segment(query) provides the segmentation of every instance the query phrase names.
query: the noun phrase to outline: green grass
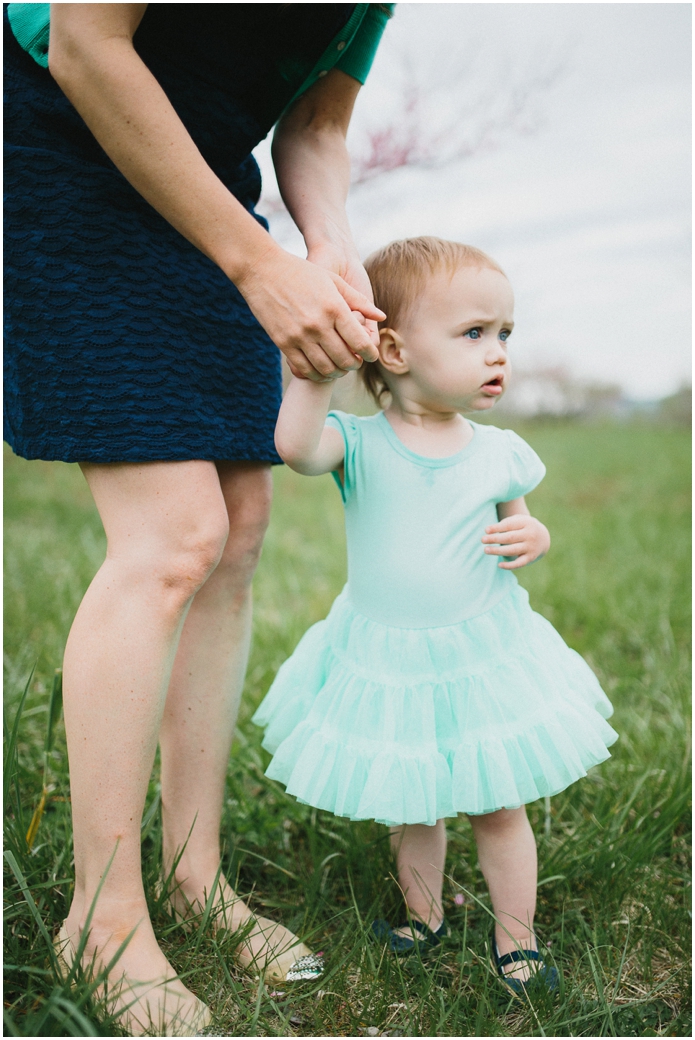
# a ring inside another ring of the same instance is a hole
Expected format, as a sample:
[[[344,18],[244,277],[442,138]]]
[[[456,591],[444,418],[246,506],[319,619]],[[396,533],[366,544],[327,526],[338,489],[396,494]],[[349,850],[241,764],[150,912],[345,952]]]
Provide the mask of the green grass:
[[[237,743],[230,763],[224,826],[225,868],[257,907],[280,919],[326,952],[328,972],[319,984],[300,983],[275,996],[233,965],[233,940],[184,933],[155,898],[160,843],[155,772],[143,826],[143,866],[155,926],[170,959],[214,1012],[212,1035],[362,1035],[370,1025],[394,1036],[692,1036],[689,1002],[690,913],[689,908],[689,442],[683,431],[634,426],[603,427],[556,425],[520,429],[545,461],[549,474],[529,503],[551,530],[554,545],[548,558],[520,575],[534,606],[588,659],[615,705],[614,725],[621,735],[610,760],[553,800],[548,820],[541,801],[528,810],[538,839],[541,870],[538,931],[563,975],[560,996],[528,1010],[510,1003],[489,970],[487,897],[466,819],[451,823],[446,892],[453,937],[426,960],[396,961],[368,939],[373,916],[397,916],[400,908],[384,827],[351,823],[298,805],[262,774],[267,758],[249,716],[306,627],[324,615],[345,578],[342,508],[330,478],[305,479],[277,469],[273,518],[256,583],[255,637]],[[90,1002],[86,983],[68,989],[55,974],[48,941],[66,912],[71,892],[69,788],[62,722],[47,736],[50,694],[72,616],[104,550],[103,533],[78,468],[6,458],[6,657],[7,695],[5,839],[6,846],[5,986],[6,1036],[118,1035]],[[31,852],[24,839],[46,777],[47,802]],[[464,906],[452,900],[462,890]]]

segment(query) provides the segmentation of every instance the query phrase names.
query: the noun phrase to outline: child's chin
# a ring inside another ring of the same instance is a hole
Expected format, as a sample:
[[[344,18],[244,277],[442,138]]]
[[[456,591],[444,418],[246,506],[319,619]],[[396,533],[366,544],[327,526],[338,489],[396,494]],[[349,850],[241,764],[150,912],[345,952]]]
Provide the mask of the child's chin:
[[[495,402],[489,403],[478,403],[468,404],[466,407],[459,409],[460,413],[464,415],[472,415],[484,413],[491,410]]]
[[[500,397],[482,397],[470,405],[470,410],[481,411],[491,410],[499,401]]]

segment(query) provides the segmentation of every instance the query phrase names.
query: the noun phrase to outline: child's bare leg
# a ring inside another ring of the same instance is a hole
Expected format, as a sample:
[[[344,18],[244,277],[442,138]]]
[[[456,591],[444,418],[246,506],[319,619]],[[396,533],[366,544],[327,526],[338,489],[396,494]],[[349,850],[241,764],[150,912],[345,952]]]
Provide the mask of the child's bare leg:
[[[444,820],[440,820],[433,826],[417,824],[391,828],[391,844],[397,863],[398,879],[411,916],[436,931],[443,919],[442,900],[443,877],[446,851],[446,834]],[[402,930],[405,937],[410,937],[410,929]]]
[[[503,809],[490,814],[471,816],[470,820],[477,843],[480,866],[488,886],[494,911],[498,921],[495,932],[498,951],[501,956],[518,948],[536,949],[533,926],[536,904],[537,872],[537,856],[535,839],[527,818],[525,806],[514,810]],[[528,976],[528,966],[522,965],[519,969],[511,970],[507,973],[521,979]]]
[[[144,464],[88,465],[82,467],[103,521],[108,541],[107,557],[86,594],[71,629],[64,660],[64,705],[70,765],[76,878],[74,896],[65,931],[76,947],[101,883],[102,889],[94,907],[85,955],[86,963],[94,956],[98,968],[109,961],[128,934],[135,931],[112,975],[150,983],[176,975],[155,941],[142,884],[140,853],[140,825],[174,653],[191,599],[215,567],[227,539],[228,521],[217,472],[211,462],[156,462]],[[177,1031],[173,1018],[196,1015],[196,1001],[179,981],[166,991],[160,986],[142,987],[119,1002],[132,1004],[120,1021],[133,1036],[144,1032],[152,1018],[156,1027]],[[113,855],[107,878],[103,875]]]

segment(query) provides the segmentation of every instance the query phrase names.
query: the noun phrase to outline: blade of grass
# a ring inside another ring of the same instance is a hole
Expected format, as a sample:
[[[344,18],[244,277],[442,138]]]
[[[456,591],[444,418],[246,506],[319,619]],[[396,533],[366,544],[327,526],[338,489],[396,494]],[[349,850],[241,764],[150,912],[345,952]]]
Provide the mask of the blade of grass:
[[[74,1028],[73,1024],[82,1030],[82,1032],[68,1034],[89,1037],[100,1036],[99,1032],[91,1021],[72,1002],[61,995],[55,994],[49,1002],[58,1009],[58,1013],[54,1012],[54,1016],[62,1026]]]
[[[55,727],[60,715],[62,707],[63,686],[62,685],[62,669],[57,667],[54,674],[48,708],[48,716],[45,747],[46,754],[49,754],[53,747],[55,732]]]
[[[45,940],[50,959],[57,972],[57,960],[52,939],[47,930],[27,885],[26,881],[13,853],[9,850],[5,850],[4,855],[17,881],[41,934]]]
[[[31,670],[30,674],[20,698],[11,732],[8,731],[4,723],[6,741],[5,758],[3,773],[3,794],[5,807],[9,804],[10,791],[17,774],[17,739],[22,715],[27,696],[34,674],[36,666],[36,662]],[[21,814],[21,807],[18,812]],[[19,798],[17,802],[19,807]]]
[[[52,750],[55,730],[55,724],[59,716],[62,705],[62,669],[56,669],[54,674],[49,701],[47,716],[47,726],[43,757],[43,781],[41,797],[32,817],[26,836],[26,843],[30,850],[32,849],[36,838],[41,820],[44,812],[48,794],[48,768],[50,751]]]
[[[286,875],[294,881],[299,881],[297,875],[286,869],[262,855],[236,845],[235,852],[240,853],[254,857],[261,861],[266,865],[271,866]]]
[[[44,811],[48,792],[44,781],[43,788],[39,802],[32,816],[25,838],[29,850],[32,849]]]

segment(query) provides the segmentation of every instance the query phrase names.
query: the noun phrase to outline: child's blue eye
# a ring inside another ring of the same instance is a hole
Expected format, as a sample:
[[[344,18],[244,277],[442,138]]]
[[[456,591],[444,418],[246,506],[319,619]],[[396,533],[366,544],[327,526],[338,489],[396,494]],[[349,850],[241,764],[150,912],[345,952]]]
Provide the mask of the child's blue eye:
[[[506,342],[509,337],[511,334],[511,330],[502,330],[499,335],[499,337],[502,342]]]
[[[481,336],[481,330],[478,328],[474,328],[463,334],[473,340],[478,340]]]

